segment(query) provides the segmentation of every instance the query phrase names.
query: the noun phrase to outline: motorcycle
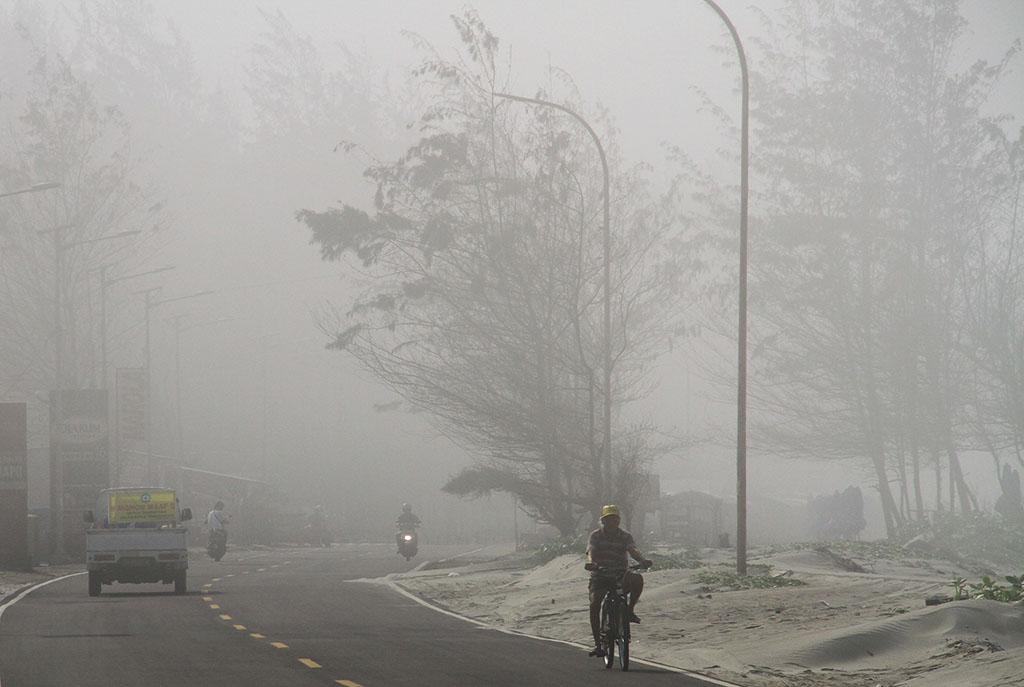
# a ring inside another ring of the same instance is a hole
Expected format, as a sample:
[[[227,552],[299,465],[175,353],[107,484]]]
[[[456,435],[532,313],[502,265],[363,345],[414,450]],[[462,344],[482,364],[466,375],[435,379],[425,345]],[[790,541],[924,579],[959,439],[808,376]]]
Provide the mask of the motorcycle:
[[[418,538],[414,529],[404,529],[398,532],[398,553],[404,556],[407,562],[418,553]]]
[[[220,560],[226,552],[227,532],[222,530],[210,530],[207,549],[208,555],[216,561]]]

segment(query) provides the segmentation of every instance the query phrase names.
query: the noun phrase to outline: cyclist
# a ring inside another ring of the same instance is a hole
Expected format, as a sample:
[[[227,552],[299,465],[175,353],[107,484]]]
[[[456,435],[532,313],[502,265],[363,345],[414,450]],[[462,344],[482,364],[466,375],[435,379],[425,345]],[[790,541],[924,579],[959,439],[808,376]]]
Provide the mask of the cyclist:
[[[638,548],[632,535],[627,531],[619,527],[621,520],[620,509],[615,505],[606,505],[602,508],[601,527],[591,532],[588,540],[586,569],[591,571],[589,586],[590,621],[596,648],[588,655],[601,657],[605,655],[600,636],[600,609],[602,601],[609,590],[614,589],[616,581],[605,576],[599,576],[597,569],[625,570],[629,564],[628,555],[632,557],[646,568],[650,568],[653,562],[644,557]],[[627,571],[622,584],[629,597],[628,613],[630,622],[639,623],[640,619],[635,613],[635,607],[642,593],[644,581],[641,575]]]

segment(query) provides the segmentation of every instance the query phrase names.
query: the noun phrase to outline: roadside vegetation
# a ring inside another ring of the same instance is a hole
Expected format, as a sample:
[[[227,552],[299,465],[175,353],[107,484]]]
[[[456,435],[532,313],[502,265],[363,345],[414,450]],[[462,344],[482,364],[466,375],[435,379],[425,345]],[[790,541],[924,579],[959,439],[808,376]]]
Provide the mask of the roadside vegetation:
[[[1014,576],[1010,575],[1003,577],[1009,586],[1002,585],[986,575],[977,583],[969,583],[965,578],[959,577],[952,581],[951,585],[954,589],[954,600],[977,599],[986,599],[998,601],[1018,603],[1024,600],[1024,575]]]

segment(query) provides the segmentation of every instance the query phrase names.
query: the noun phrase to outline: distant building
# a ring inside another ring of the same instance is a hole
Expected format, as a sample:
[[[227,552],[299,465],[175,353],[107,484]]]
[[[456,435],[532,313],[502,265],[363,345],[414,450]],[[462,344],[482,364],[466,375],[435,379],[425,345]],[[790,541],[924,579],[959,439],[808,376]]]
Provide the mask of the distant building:
[[[721,536],[729,531],[724,512],[725,504],[722,499],[703,492],[693,491],[661,496],[658,523],[658,538],[667,541],[688,546],[713,547],[719,546],[722,542]]]

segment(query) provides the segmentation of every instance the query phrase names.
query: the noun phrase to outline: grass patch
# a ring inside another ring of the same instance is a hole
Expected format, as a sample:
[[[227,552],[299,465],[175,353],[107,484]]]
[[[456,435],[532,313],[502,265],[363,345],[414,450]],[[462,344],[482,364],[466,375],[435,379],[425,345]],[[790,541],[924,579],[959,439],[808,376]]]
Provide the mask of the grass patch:
[[[743,576],[727,571],[702,571],[696,576],[697,581],[706,586],[715,589],[721,589],[725,588],[734,590],[753,589],[761,589],[803,586],[807,585],[804,581],[794,578],[788,577],[786,573],[778,575],[771,575],[767,573]]]
[[[653,563],[653,567],[658,570],[673,569],[693,569],[703,567],[704,564],[696,549],[688,548],[679,552],[664,552],[666,553],[654,552],[648,553],[647,556]]]

